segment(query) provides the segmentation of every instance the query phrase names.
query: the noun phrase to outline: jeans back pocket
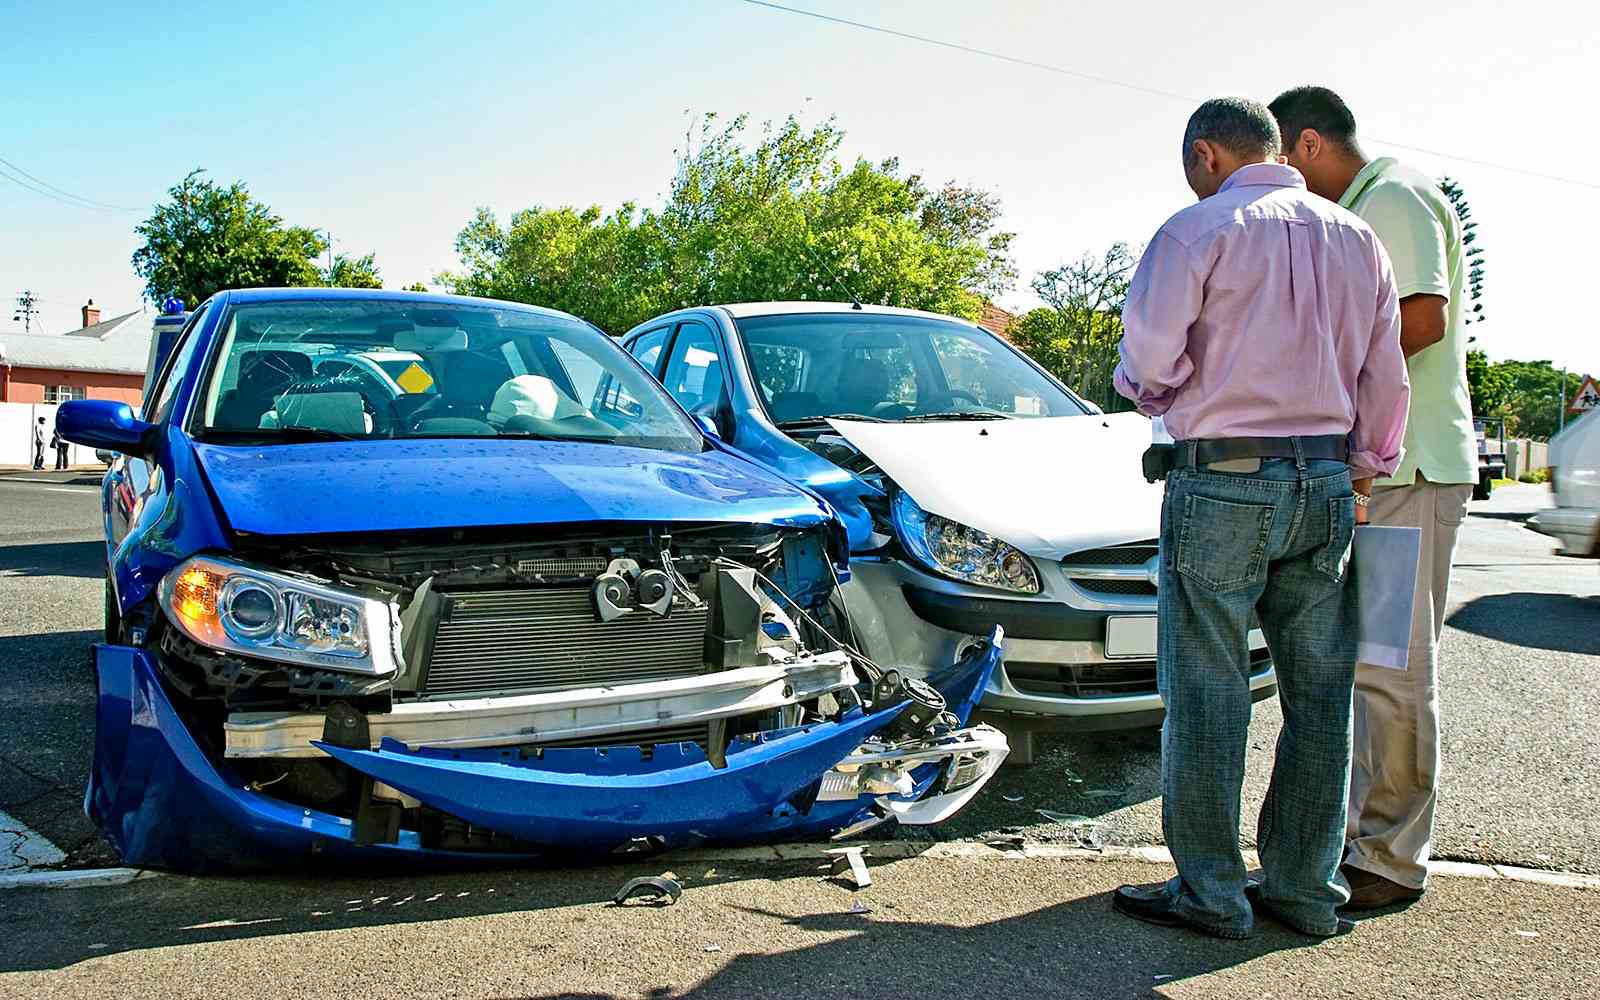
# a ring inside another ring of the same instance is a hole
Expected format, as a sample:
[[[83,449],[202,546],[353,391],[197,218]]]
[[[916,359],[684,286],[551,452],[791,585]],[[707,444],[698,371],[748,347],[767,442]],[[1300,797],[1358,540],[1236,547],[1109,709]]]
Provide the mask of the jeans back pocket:
[[[1275,510],[1274,506],[1233,502],[1192,494],[1184,498],[1183,522],[1180,528],[1177,549],[1177,571],[1218,593],[1240,589],[1262,580],[1265,573],[1265,556]]]
[[[1354,499],[1350,496],[1329,498],[1329,536],[1327,542],[1317,553],[1313,561],[1316,569],[1338,582],[1343,582],[1349,565],[1355,527]]]

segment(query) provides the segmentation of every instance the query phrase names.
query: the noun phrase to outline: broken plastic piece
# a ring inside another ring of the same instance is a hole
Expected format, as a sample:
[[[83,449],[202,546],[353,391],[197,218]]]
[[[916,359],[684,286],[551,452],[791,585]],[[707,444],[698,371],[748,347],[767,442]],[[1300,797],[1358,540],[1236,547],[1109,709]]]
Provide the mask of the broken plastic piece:
[[[676,903],[682,894],[682,887],[676,880],[663,877],[639,877],[631,880],[623,885],[613,897],[613,905],[622,906],[629,898],[640,897],[648,897],[655,906],[667,906]]]
[[[846,847],[830,849],[824,852],[831,857],[831,874],[838,875],[848,867],[857,889],[866,888],[872,884],[871,875],[864,861],[862,847]]]
[[[703,946],[703,951],[710,953],[719,952],[723,949],[720,944],[707,944]]]
[[[848,911],[854,914],[863,914],[872,912],[872,908],[863,903],[859,900],[854,900]]]
[[[1024,797],[1023,795],[1014,795],[1016,796],[1002,794],[1003,800],[1010,803],[1014,803],[1023,801]]]

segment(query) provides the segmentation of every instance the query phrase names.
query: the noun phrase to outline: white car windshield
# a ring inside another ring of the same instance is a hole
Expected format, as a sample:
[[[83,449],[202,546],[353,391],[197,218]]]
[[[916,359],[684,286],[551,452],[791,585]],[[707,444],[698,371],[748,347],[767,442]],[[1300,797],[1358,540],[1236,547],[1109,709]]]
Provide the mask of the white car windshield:
[[[750,316],[736,321],[751,370],[775,423],[798,426],[840,416],[890,421],[905,421],[1082,415],[1090,410],[993,335],[962,324],[929,317],[839,313]]]
[[[698,431],[665,394],[610,338],[571,316],[511,308],[376,298],[255,302],[236,305],[228,314],[210,370],[198,431],[206,440],[293,441],[329,438],[515,437],[609,443],[678,451],[698,451],[704,446]]]

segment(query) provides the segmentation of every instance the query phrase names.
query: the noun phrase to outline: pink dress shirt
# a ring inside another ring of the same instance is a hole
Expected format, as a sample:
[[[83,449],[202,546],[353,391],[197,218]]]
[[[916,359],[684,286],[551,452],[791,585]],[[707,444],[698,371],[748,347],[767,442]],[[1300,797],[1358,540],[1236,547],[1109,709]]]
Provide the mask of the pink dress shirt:
[[[1400,462],[1410,388],[1401,346],[1398,301],[1389,259],[1373,231],[1353,213],[1308,192],[1299,173],[1285,164],[1263,163],[1244,166],[1231,175],[1216,194],[1175,214],[1157,232],[1135,271],[1123,316],[1125,333],[1113,382],[1145,415],[1161,415],[1175,440],[1348,434],[1352,477],[1390,475]]]

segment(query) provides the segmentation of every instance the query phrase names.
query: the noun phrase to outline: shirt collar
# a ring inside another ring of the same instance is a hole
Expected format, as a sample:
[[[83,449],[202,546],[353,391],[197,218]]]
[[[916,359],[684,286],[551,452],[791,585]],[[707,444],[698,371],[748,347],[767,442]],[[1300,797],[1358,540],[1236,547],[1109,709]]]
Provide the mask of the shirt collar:
[[[1287,164],[1275,163],[1255,163],[1240,167],[1225,180],[1219,189],[1219,193],[1239,186],[1305,187],[1304,179],[1299,172]]]
[[[1370,184],[1397,164],[1397,160],[1392,157],[1381,157],[1367,163],[1357,174],[1337,203],[1348,210]]]

